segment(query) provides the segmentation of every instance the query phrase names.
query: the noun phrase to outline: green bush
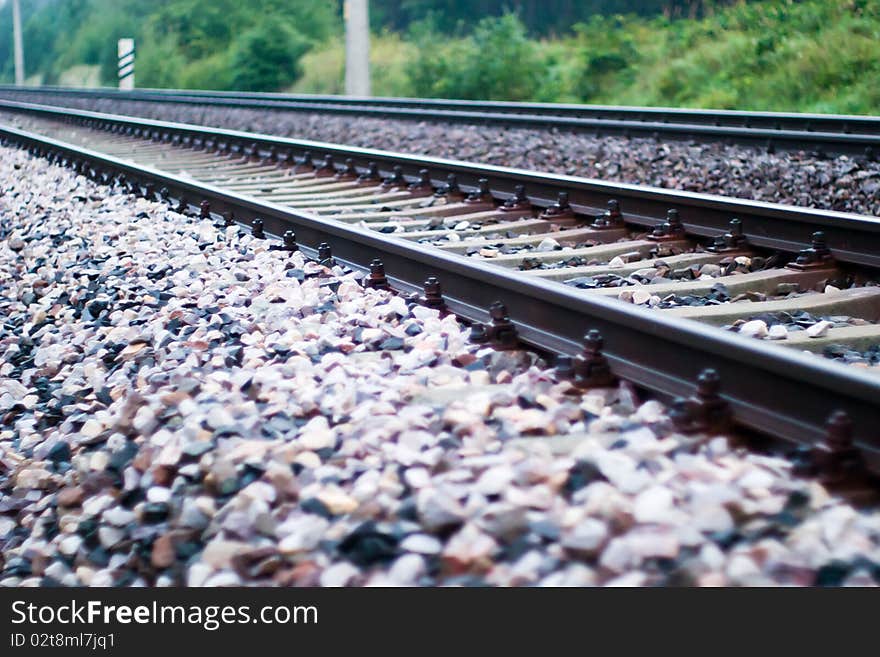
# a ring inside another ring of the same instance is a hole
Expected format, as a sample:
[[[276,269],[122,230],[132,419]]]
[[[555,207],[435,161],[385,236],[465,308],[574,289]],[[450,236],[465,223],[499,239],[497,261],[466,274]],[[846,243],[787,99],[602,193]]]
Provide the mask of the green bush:
[[[275,22],[265,21],[246,31],[234,42],[229,59],[229,67],[232,72],[231,79],[232,88],[245,91],[276,91],[296,81],[302,74],[300,59],[310,46],[307,40],[294,28]]]
[[[410,80],[414,93],[419,96],[470,99],[511,100],[528,100],[534,97],[544,68],[546,64],[540,56],[536,43],[528,38],[522,23],[513,13],[497,17],[484,18],[477,23],[472,34],[463,39],[450,42],[427,25],[420,26],[422,30],[414,32],[419,52],[410,69]]]
[[[585,100],[595,96],[612,81],[631,78],[632,69],[639,60],[632,35],[623,28],[623,19],[618,16],[613,17],[595,16],[590,22],[576,25],[579,73],[576,79],[576,95]]]
[[[135,79],[136,86],[158,88],[179,86],[181,73],[187,65],[186,59],[177,47],[177,36],[172,33],[159,34],[151,26],[142,38],[143,46],[137,48]]]

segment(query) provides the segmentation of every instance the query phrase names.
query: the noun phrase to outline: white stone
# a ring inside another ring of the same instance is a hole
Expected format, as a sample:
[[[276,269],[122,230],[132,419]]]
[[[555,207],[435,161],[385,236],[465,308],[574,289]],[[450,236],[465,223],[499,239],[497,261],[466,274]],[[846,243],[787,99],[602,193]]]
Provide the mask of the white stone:
[[[726,532],[734,529],[734,522],[732,517],[725,507],[718,505],[700,505],[694,512],[691,518],[690,522],[694,528],[704,532]]]
[[[594,553],[603,545],[608,536],[608,531],[606,525],[602,521],[592,518],[585,518],[570,531],[562,536],[561,543],[563,546],[579,552]]]
[[[120,507],[114,507],[104,511],[103,516],[102,515],[104,521],[116,526],[121,527],[135,521],[136,517],[134,513]]]
[[[769,328],[768,335],[769,339],[774,340],[783,340],[787,339],[788,335],[788,330],[784,325],[780,324],[775,324]]]
[[[213,575],[204,582],[204,587],[233,587],[240,586],[242,583],[241,577],[233,571],[224,571]]]
[[[232,558],[248,548],[246,543],[218,538],[215,538],[207,543],[202,553],[202,561],[216,569],[226,568],[230,566]]]
[[[214,406],[207,415],[206,420],[207,423],[211,428],[216,429],[220,427],[232,425],[235,421],[231,414],[227,410],[220,406]]]
[[[631,549],[625,537],[617,537],[612,539],[602,553],[599,560],[600,565],[613,572],[621,573],[632,567],[637,561],[636,556]]]
[[[209,565],[199,562],[195,562],[189,569],[187,575],[187,587],[202,587],[214,571]]]
[[[826,320],[822,320],[805,329],[807,334],[810,338],[815,338],[824,337],[828,332],[828,331],[833,325],[832,323]]]
[[[166,503],[170,501],[171,497],[171,491],[168,487],[152,486],[147,490],[147,499],[149,502],[160,503]]]
[[[743,554],[738,554],[731,558],[727,565],[726,572],[727,576],[736,581],[760,574],[760,570],[754,560],[748,556]]]
[[[543,252],[547,252],[555,250],[559,247],[559,243],[555,239],[549,238],[544,238],[538,245],[536,248],[536,251]]]
[[[332,565],[322,572],[319,579],[321,586],[326,587],[342,587],[347,586],[351,579],[358,575],[360,571],[353,565],[347,562],[340,562]]]
[[[426,567],[423,557],[417,554],[409,553],[399,557],[392,565],[388,574],[390,579],[396,583],[405,586],[411,586],[416,584],[418,579],[425,573]]]
[[[281,539],[278,545],[279,550],[285,554],[292,554],[312,550],[318,545],[329,525],[328,521],[322,517],[311,514],[307,514],[298,518],[289,519],[277,527],[276,532]]]
[[[746,322],[739,327],[739,334],[749,337],[762,338],[768,335],[768,328],[766,323],[762,320],[752,320]]]
[[[137,431],[144,434],[149,434],[158,424],[155,414],[149,406],[141,406],[138,410],[132,422],[133,428]]]
[[[322,491],[317,495],[317,499],[321,501],[334,515],[341,515],[351,513],[357,509],[359,505],[357,500],[337,487]]]
[[[79,433],[89,438],[95,438],[103,432],[105,428],[103,424],[92,418],[89,418],[83,425],[80,430]]]
[[[475,525],[469,523],[450,538],[443,551],[444,556],[464,564],[470,563],[474,561],[487,558],[494,553],[497,548],[497,543],[492,537],[479,530]]]
[[[303,427],[300,434],[299,441],[302,446],[309,450],[316,451],[322,449],[333,447],[336,441],[335,434],[330,428],[326,418],[323,416],[316,416]]]
[[[647,576],[644,572],[634,571],[619,576],[608,581],[605,585],[607,587],[641,587],[647,582]]]
[[[58,545],[59,551],[63,554],[70,556],[74,555],[77,551],[82,543],[82,539],[79,535],[71,534],[62,538]]]
[[[636,521],[640,523],[663,523],[668,521],[674,505],[674,495],[668,488],[661,486],[653,486],[639,493],[634,502],[633,513]]]
[[[102,546],[109,549],[114,546],[125,538],[126,534],[123,530],[112,526],[101,526],[98,530],[98,537]]]
[[[405,470],[404,479],[408,485],[413,488],[422,488],[429,485],[431,481],[430,475],[427,469],[422,467],[412,467]]]
[[[485,495],[499,495],[510,485],[514,478],[515,474],[513,470],[506,466],[496,466],[486,471],[481,475],[476,484],[475,490]]]
[[[762,468],[753,467],[737,481],[738,485],[745,489],[768,489],[774,484],[774,476]]]
[[[699,560],[707,569],[719,571],[724,567],[725,561],[725,555],[715,543],[711,542],[707,542],[700,548]]]
[[[442,542],[433,536],[426,534],[413,534],[406,537],[400,544],[401,549],[406,551],[431,555],[440,553],[443,547]]]

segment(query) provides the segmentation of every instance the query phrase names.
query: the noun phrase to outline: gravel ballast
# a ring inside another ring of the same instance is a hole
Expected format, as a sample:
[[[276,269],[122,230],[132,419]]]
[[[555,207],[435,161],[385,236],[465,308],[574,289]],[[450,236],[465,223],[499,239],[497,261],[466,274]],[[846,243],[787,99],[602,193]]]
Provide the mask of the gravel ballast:
[[[845,156],[821,159],[804,152],[781,152],[770,155],[761,149],[725,145],[721,142],[694,144],[677,141],[657,143],[653,139],[612,137],[597,138],[586,133],[436,123],[299,112],[274,112],[226,107],[214,108],[140,101],[120,101],[5,92],[1,96],[36,103],[56,104],[84,109],[329,142],[565,174],[614,181],[870,215],[880,216],[880,162]]]
[[[530,353],[496,352],[468,343],[465,326],[388,292],[363,289],[356,274],[306,261],[301,254],[281,251],[235,227],[220,228],[149,201],[127,196],[14,150],[0,148],[0,315],[0,584],[7,586],[74,585],[667,585],[876,584],[880,579],[880,512],[857,510],[813,482],[792,477],[788,461],[733,449],[722,435],[696,442],[674,432],[663,404],[640,400],[628,386],[576,394]]]

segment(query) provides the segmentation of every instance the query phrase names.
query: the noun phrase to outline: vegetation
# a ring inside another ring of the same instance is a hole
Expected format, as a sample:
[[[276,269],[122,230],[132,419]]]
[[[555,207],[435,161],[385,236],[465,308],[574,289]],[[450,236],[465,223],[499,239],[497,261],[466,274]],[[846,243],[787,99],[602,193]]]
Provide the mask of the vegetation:
[[[323,0],[252,0],[248,3],[237,0],[21,0],[23,14],[26,70],[44,84],[56,83],[70,67],[83,64],[100,67],[100,81],[105,84],[116,83],[116,39],[132,35],[136,41],[136,82],[138,86],[225,89],[276,90],[295,82],[302,73],[300,62],[303,54],[316,44],[324,43],[342,32],[341,17],[334,3]],[[0,40],[0,77],[9,82],[13,77],[11,39]],[[8,1],[0,12],[0,34],[11,35],[11,9]]]
[[[378,95],[401,95],[880,114],[880,3],[870,0],[371,0],[373,91]],[[71,79],[90,67],[105,85],[115,82],[115,38],[134,35],[137,41],[137,86],[153,86],[339,93],[343,90],[344,57],[340,3],[323,0],[109,0],[21,0],[25,21],[26,65],[34,81],[50,83]],[[0,80],[12,80],[11,38],[0,40]],[[0,34],[11,34],[9,2],[0,9]]]

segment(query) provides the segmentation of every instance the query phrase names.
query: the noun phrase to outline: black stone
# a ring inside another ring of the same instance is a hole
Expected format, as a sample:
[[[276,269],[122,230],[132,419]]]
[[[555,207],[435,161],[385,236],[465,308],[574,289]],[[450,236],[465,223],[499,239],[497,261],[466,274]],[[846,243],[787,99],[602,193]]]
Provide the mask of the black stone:
[[[58,441],[49,451],[46,458],[56,464],[56,465],[62,462],[69,462],[71,458],[71,450],[69,444],[63,441]]]
[[[542,538],[552,541],[556,541],[560,535],[560,527],[554,523],[544,520],[529,522],[529,529]]]
[[[335,449],[332,447],[327,447],[318,450],[317,449],[315,453],[323,460],[321,461],[326,461],[330,459],[334,455]]]
[[[713,532],[707,536],[722,549],[728,549],[742,539],[742,536],[737,529],[732,529],[732,530]]]
[[[300,507],[304,512],[318,515],[327,519],[332,519],[334,515],[326,505],[317,498],[307,498],[300,503]]]
[[[175,553],[180,561],[186,561],[201,551],[204,547],[197,542],[193,541],[183,541],[175,545]]]
[[[91,517],[80,521],[77,527],[76,533],[82,537],[87,543],[96,540],[97,535],[98,523],[97,518]]]
[[[412,496],[403,500],[397,511],[397,517],[402,520],[417,522],[419,518],[418,510],[416,502]]]
[[[852,570],[852,566],[845,562],[836,560],[824,565],[817,571],[814,586],[836,587],[840,586]]]
[[[119,498],[120,504],[125,508],[131,510],[136,505],[146,499],[146,495],[144,490],[138,487],[136,487],[130,490],[123,491]]]
[[[5,576],[29,577],[32,573],[31,562],[21,557],[12,557],[7,561],[6,566],[3,572],[4,577]]]
[[[569,471],[569,475],[563,488],[568,495],[572,494],[591,483],[595,481],[608,481],[593,462],[581,460],[576,463]]]
[[[119,449],[111,454],[106,467],[107,471],[122,473],[138,453],[138,447],[134,442],[129,440]]]
[[[162,502],[156,502],[144,504],[142,516],[144,522],[149,523],[157,523],[162,522],[168,518],[169,512],[169,504]]]
[[[110,390],[108,387],[104,387],[95,394],[97,400],[104,404],[108,406],[112,404],[114,400],[113,399],[110,394]]]
[[[379,531],[374,523],[370,521],[361,524],[338,545],[338,552],[357,565],[364,567],[379,563],[386,563],[392,560],[398,553],[397,545],[398,540],[395,536]]]
[[[98,546],[87,553],[87,559],[90,564],[102,568],[109,565],[110,555],[108,551],[102,546]]]

